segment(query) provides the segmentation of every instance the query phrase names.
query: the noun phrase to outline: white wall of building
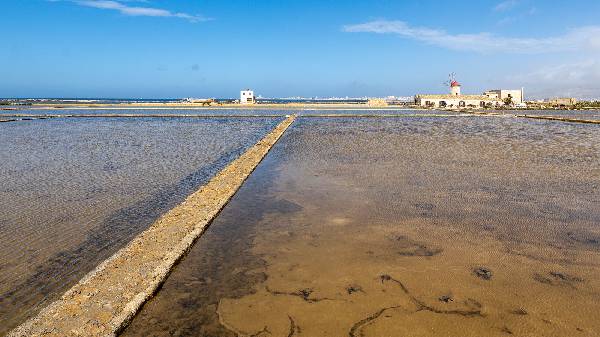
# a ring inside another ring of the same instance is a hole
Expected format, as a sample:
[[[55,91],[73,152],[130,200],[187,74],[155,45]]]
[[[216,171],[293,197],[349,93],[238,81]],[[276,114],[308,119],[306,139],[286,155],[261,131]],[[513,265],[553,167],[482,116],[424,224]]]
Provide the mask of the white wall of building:
[[[523,90],[524,89],[516,90],[511,90],[499,89],[497,90],[491,90],[486,92],[485,95],[492,98],[498,98],[502,100],[503,101],[510,97],[514,105],[515,104],[520,104],[524,103]]]
[[[460,85],[450,86],[450,94],[456,96],[462,95],[461,94],[461,89]]]
[[[240,93],[240,104],[253,104],[255,103],[255,99],[254,92],[251,90],[242,90]]]
[[[417,104],[423,107],[446,108],[476,108],[476,109],[490,106],[494,107],[500,105],[500,101],[495,101],[476,99],[471,99],[467,97],[463,96],[455,96],[458,98],[438,98],[418,97]]]

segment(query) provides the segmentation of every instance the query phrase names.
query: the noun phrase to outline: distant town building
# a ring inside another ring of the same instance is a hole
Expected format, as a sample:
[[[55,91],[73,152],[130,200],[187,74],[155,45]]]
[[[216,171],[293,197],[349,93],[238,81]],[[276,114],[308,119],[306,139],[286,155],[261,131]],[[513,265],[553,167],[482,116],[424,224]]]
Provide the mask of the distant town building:
[[[415,95],[415,103],[420,106],[434,108],[476,108],[495,107],[505,104],[500,98],[495,95],[490,96],[486,95],[461,95],[461,87],[460,83],[453,79],[450,83],[450,94],[426,95]]]
[[[519,90],[511,90],[499,89],[487,91],[483,94],[489,97],[498,98],[506,103],[510,98],[510,102],[514,105],[520,105],[524,103],[524,89],[522,88]]]
[[[573,98],[552,98],[554,99],[550,99],[548,103],[553,106],[572,106],[576,104],[577,103],[577,99]]]
[[[243,89],[240,93],[240,104],[255,104],[256,102],[255,98],[254,93],[252,90],[248,89],[244,90]]]

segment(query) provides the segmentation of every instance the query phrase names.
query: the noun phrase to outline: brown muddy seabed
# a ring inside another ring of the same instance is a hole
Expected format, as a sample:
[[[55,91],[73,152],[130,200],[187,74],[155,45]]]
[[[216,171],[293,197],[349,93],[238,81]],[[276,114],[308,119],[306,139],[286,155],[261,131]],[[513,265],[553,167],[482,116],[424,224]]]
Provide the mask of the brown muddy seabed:
[[[301,118],[291,127],[173,273],[153,300],[147,303],[123,336],[579,336],[597,336],[600,332],[600,155],[598,126],[505,118],[439,118],[400,119]]]

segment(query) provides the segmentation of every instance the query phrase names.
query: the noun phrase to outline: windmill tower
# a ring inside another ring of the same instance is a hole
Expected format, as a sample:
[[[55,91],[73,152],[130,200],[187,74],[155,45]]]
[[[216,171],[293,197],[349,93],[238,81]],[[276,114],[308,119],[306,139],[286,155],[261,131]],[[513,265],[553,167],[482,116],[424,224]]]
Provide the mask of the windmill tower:
[[[447,82],[443,83],[450,88],[450,94],[453,96],[460,96],[461,94],[461,87],[460,83],[456,80],[456,75],[455,73],[451,73]]]

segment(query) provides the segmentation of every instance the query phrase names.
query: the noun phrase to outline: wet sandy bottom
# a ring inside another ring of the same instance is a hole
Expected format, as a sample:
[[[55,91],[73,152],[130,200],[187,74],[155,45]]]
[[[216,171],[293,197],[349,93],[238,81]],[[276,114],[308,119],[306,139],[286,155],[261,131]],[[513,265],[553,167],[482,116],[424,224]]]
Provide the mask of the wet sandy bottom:
[[[596,126],[505,118],[340,119],[300,119],[285,135],[166,282],[156,298],[147,303],[124,336],[412,336],[595,336],[600,329],[597,313],[600,309],[600,189],[600,135]]]
[[[54,299],[98,264],[128,242],[163,213],[176,205],[213,175],[266,134],[281,119],[104,119],[51,119],[3,123],[0,127],[0,166],[0,201],[0,316],[0,334],[13,327]]]

